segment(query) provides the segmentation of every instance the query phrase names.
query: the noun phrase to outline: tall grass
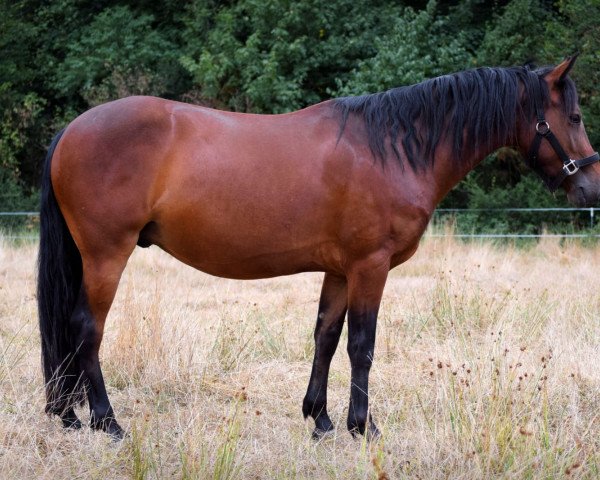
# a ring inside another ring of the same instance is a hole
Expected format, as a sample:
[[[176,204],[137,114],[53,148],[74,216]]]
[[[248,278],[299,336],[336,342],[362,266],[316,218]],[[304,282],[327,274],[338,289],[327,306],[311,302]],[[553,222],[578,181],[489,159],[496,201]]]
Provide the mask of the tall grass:
[[[86,428],[77,432],[63,431],[58,421],[44,416],[34,291],[35,245],[14,246],[0,239],[0,478],[270,479],[503,478],[598,478],[600,474],[600,322],[600,294],[597,288],[600,249],[547,239],[526,249],[443,239],[427,239],[413,259],[391,273],[382,304],[371,381],[372,413],[384,435],[378,443],[352,439],[345,429],[350,375],[343,337],[332,364],[329,391],[329,411],[338,429],[334,436],[315,443],[310,437],[312,424],[303,421],[300,408],[308,380],[313,350],[312,337],[322,274],[307,274],[255,282],[238,282],[210,277],[183,265],[154,248],[136,251],[129,263],[108,321],[101,357],[109,394],[128,437],[119,443]],[[78,413],[87,421],[84,408]]]

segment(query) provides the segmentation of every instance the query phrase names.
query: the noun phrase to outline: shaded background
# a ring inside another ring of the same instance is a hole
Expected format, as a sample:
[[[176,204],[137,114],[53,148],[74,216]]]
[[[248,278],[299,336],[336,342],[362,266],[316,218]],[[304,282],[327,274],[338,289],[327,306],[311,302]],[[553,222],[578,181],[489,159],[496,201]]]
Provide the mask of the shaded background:
[[[147,94],[236,111],[274,113],[295,110],[331,97],[366,93],[418,82],[426,78],[477,66],[506,66],[525,63],[552,64],[577,51],[581,54],[572,76],[577,84],[588,134],[596,149],[600,144],[600,3],[581,0],[443,1],[406,1],[304,0],[160,1],[0,1],[0,211],[37,208],[39,179],[45,150],[53,135],[79,114],[97,104],[128,95]],[[548,195],[540,181],[528,172],[514,151],[505,148],[490,157],[448,196],[441,206],[455,208],[536,207],[567,206],[564,194]],[[485,212],[471,215],[465,228],[507,229],[531,232],[541,229],[539,215],[491,216]],[[574,215],[546,215],[544,227],[573,228],[588,223]]]

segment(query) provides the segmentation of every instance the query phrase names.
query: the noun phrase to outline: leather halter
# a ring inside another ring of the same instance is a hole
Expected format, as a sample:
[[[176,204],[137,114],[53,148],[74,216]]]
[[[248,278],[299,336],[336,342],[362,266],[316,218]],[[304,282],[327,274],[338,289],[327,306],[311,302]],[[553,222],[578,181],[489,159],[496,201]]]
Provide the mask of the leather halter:
[[[556,191],[565,179],[569,176],[577,173],[580,168],[595,163],[600,160],[600,155],[596,152],[589,156],[578,160],[574,160],[569,157],[552,131],[549,124],[545,119],[541,89],[540,84],[534,81],[534,97],[537,121],[536,126],[536,134],[529,151],[528,159],[530,164],[542,179],[551,192]],[[536,167],[540,145],[544,138],[548,140],[551,145],[558,156],[563,162],[563,166],[559,174],[554,177],[550,177]]]

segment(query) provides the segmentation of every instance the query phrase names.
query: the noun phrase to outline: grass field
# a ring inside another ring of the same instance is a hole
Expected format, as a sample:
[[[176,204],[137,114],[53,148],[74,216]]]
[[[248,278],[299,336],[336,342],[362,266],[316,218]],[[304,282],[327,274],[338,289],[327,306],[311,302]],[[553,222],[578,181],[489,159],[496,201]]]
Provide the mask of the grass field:
[[[62,431],[58,420],[44,416],[35,299],[35,246],[12,247],[0,241],[0,479],[109,479],[126,478],[233,479],[540,478],[600,478],[600,249],[549,241],[524,249],[458,242],[450,238],[425,241],[413,259],[390,273],[378,324],[376,355],[370,381],[372,412],[384,436],[376,444],[352,439],[345,429],[350,370],[345,348],[346,331],[333,361],[329,392],[330,415],[338,425],[337,434],[320,442],[311,441],[312,422],[302,420],[301,405],[309,377],[313,350],[312,335],[322,274],[306,274],[264,281],[242,282],[213,278],[184,266],[157,249],[137,250],[127,267],[109,319],[101,355],[106,382],[118,419],[130,434],[120,444],[86,427],[79,432]]]

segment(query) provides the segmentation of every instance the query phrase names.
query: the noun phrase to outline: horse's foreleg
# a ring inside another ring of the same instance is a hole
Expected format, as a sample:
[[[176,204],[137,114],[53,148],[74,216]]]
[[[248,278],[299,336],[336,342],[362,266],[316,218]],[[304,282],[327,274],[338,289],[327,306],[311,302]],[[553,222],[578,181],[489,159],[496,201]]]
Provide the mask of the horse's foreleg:
[[[71,323],[78,348],[78,359],[86,382],[87,392],[90,409],[90,419],[91,427],[95,429],[101,429],[117,439],[123,438],[123,431],[117,422],[107,394],[99,360],[99,351],[103,335],[105,320],[115,295],[119,280],[126,263],[117,257],[108,261],[88,260],[84,258],[83,267],[83,283],[74,312],[71,319]]]
[[[351,384],[350,399],[347,426],[353,437],[356,433],[365,434],[368,425],[368,434],[371,438],[379,435],[378,429],[373,422],[369,410],[368,383],[369,373],[374,357],[374,352],[377,317],[382,294],[388,271],[388,265],[367,265],[355,270],[348,276],[349,293],[348,300],[349,305],[348,316],[348,342],[347,349],[351,365]]]
[[[347,308],[347,285],[346,278],[330,274],[325,274],[319,305],[319,312],[314,334],[315,342],[315,352],[311,375],[306,395],[303,402],[303,413],[305,418],[310,415],[315,420],[315,429],[312,437],[319,438],[334,428],[327,412],[327,394],[328,376],[331,360],[337,347],[342,329]]]

